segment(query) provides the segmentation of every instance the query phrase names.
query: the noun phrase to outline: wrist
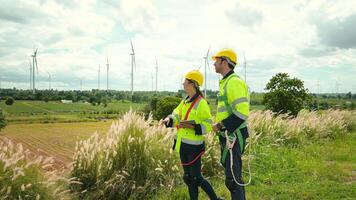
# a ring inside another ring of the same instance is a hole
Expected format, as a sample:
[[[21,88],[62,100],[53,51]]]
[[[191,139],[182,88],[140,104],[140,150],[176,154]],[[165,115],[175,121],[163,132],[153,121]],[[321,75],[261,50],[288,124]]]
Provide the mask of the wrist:
[[[223,128],[224,126],[222,122],[219,122],[218,121],[217,126],[219,130]]]

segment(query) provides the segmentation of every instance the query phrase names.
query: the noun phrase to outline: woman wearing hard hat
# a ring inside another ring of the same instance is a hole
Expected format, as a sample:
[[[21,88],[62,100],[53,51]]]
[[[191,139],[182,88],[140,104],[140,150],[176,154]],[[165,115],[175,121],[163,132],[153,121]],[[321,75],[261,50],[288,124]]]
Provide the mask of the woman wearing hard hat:
[[[178,129],[174,144],[173,149],[179,152],[181,161],[184,171],[183,179],[188,187],[190,198],[192,200],[198,199],[198,187],[201,187],[211,199],[218,199],[211,185],[201,174],[201,157],[204,153],[205,150],[204,135],[208,133],[212,130],[212,123],[210,109],[199,88],[203,83],[203,75],[197,70],[192,70],[186,74],[184,84],[183,82],[184,90],[187,95],[174,110],[172,114],[162,121],[167,127],[175,127]]]

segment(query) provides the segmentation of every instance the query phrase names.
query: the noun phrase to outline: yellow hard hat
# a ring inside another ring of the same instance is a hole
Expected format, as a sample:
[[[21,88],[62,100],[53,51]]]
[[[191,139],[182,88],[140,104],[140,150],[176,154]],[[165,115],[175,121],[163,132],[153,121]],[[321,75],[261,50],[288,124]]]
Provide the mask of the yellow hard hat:
[[[189,71],[185,76],[186,79],[192,80],[197,82],[200,87],[203,84],[204,78],[202,73],[198,70],[191,70],[193,71]]]
[[[225,48],[223,49],[218,52],[213,56],[212,57],[213,60],[216,60],[216,58],[227,58],[227,62],[228,62],[233,65],[235,66],[237,63],[237,57],[236,53],[231,49]]]

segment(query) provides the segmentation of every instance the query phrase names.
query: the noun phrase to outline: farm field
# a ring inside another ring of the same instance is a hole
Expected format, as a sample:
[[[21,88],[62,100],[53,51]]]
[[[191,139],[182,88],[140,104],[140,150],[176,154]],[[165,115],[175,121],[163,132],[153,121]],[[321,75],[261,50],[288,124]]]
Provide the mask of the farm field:
[[[146,104],[140,103],[134,103],[123,101],[108,103],[107,107],[102,106],[104,105],[94,106],[90,104],[82,103],[77,103],[65,104],[55,101],[48,102],[38,101],[17,101],[11,106],[6,105],[4,101],[0,101],[0,106],[3,110],[9,123],[44,123],[67,122],[83,122],[98,121],[103,118],[114,118],[119,115],[130,110],[131,109],[139,111],[143,109]]]
[[[36,123],[30,124],[10,124],[1,132],[0,137],[1,138],[5,137],[10,139],[16,143],[22,143],[24,147],[36,154],[53,157],[58,168],[62,168],[71,162],[73,153],[75,148],[75,142],[86,139],[96,132],[99,134],[103,134],[107,132],[113,120],[106,120],[108,121],[94,122],[68,123],[56,123],[40,124]]]
[[[40,101],[29,101],[19,100],[10,106],[6,105],[4,101],[0,101],[0,107],[5,113],[7,121],[11,124],[16,123],[46,123],[85,122],[90,122],[99,121],[103,119],[112,119],[132,109],[139,112],[143,110],[147,103],[133,103],[125,101],[118,101],[110,103],[105,107],[102,105],[92,106],[94,105],[79,102],[77,103],[65,104],[55,101],[48,102]],[[215,114],[216,110],[216,102],[211,99],[209,100],[212,114]],[[264,109],[264,105],[252,105],[250,110],[260,110]]]

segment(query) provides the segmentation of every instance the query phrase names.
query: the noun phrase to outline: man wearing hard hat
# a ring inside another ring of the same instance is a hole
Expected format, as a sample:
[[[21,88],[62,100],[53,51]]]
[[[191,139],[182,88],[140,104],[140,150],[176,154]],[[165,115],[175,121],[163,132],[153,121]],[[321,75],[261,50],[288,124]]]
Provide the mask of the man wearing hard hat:
[[[213,130],[218,134],[221,147],[221,163],[225,169],[225,186],[230,190],[232,200],[241,200],[245,199],[245,192],[244,187],[245,185],[242,180],[242,161],[241,157],[245,148],[246,140],[248,137],[248,131],[246,125],[246,121],[249,114],[249,99],[248,88],[245,82],[233,71],[237,63],[237,55],[232,49],[223,49],[218,52],[212,58],[215,62],[214,64],[216,73],[222,74],[222,78],[219,82],[219,92],[216,118],[216,122],[213,126]]]

